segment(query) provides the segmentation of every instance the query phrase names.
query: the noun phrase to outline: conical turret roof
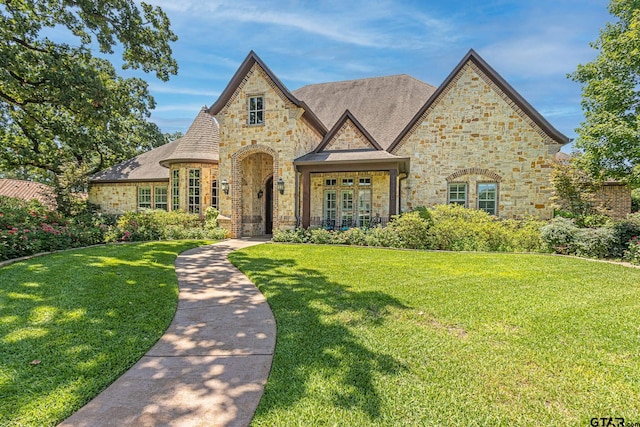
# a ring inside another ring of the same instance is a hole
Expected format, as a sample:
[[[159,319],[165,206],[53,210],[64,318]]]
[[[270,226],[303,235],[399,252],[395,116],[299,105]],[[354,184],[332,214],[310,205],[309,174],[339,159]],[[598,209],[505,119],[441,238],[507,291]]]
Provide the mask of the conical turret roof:
[[[219,159],[219,128],[217,123],[213,117],[207,112],[207,108],[203,107],[183,137],[176,140],[176,147],[170,155],[164,159],[160,160],[161,165],[167,167],[174,163],[186,163],[190,162],[209,163],[217,163]]]

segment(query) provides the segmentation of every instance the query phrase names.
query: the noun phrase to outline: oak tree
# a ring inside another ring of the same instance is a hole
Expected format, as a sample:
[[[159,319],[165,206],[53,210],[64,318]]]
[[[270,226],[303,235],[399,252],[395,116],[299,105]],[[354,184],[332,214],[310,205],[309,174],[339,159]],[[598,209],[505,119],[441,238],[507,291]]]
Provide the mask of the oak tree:
[[[72,169],[86,176],[164,142],[164,137],[156,125],[147,120],[155,104],[145,81],[139,78],[119,76],[109,59],[119,51],[123,69],[136,69],[155,73],[156,77],[164,81],[177,72],[177,62],[172,58],[171,43],[177,40],[166,15],[160,8],[130,0],[0,0],[0,170],[30,170],[41,179],[52,179]]]
[[[640,184],[640,0],[611,0],[608,10],[618,20],[606,24],[600,32],[599,38],[590,45],[599,51],[594,61],[579,66],[571,76],[574,80],[582,83],[582,105],[586,119],[577,130],[579,137],[575,145],[585,153],[581,157],[581,166],[593,176],[600,179],[611,178],[635,184]]]

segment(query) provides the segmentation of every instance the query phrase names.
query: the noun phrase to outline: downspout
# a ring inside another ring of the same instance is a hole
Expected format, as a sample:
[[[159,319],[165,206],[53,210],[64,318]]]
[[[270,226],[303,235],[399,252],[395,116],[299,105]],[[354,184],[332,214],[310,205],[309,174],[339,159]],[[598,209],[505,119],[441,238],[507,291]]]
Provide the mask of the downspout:
[[[299,190],[299,176],[300,174],[296,169],[295,174],[295,191],[294,198],[295,196],[294,205],[294,212],[296,224],[295,223],[295,228],[299,228],[301,220],[299,209],[300,211]]]
[[[402,198],[402,181],[407,179],[409,174],[405,173],[401,173],[399,176],[398,181],[398,214],[402,214],[401,200]]]

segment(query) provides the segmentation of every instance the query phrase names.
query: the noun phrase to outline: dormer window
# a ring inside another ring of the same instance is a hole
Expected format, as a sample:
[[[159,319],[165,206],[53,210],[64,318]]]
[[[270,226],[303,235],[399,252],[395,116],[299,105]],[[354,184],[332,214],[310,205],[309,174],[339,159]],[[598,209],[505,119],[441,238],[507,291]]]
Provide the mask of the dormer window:
[[[249,98],[248,113],[249,125],[264,125],[264,96],[253,96]]]

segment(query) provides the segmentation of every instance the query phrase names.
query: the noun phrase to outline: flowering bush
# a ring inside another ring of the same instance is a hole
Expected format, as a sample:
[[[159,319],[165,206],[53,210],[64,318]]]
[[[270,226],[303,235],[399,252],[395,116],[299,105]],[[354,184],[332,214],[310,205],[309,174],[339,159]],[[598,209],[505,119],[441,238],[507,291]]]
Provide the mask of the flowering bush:
[[[100,221],[90,213],[80,212],[72,218],[65,218],[57,212],[51,210],[34,200],[28,202],[18,199],[6,197],[0,197],[0,260],[4,260],[34,254],[40,252],[50,251],[85,246],[103,242],[106,226],[99,227],[96,223]]]

